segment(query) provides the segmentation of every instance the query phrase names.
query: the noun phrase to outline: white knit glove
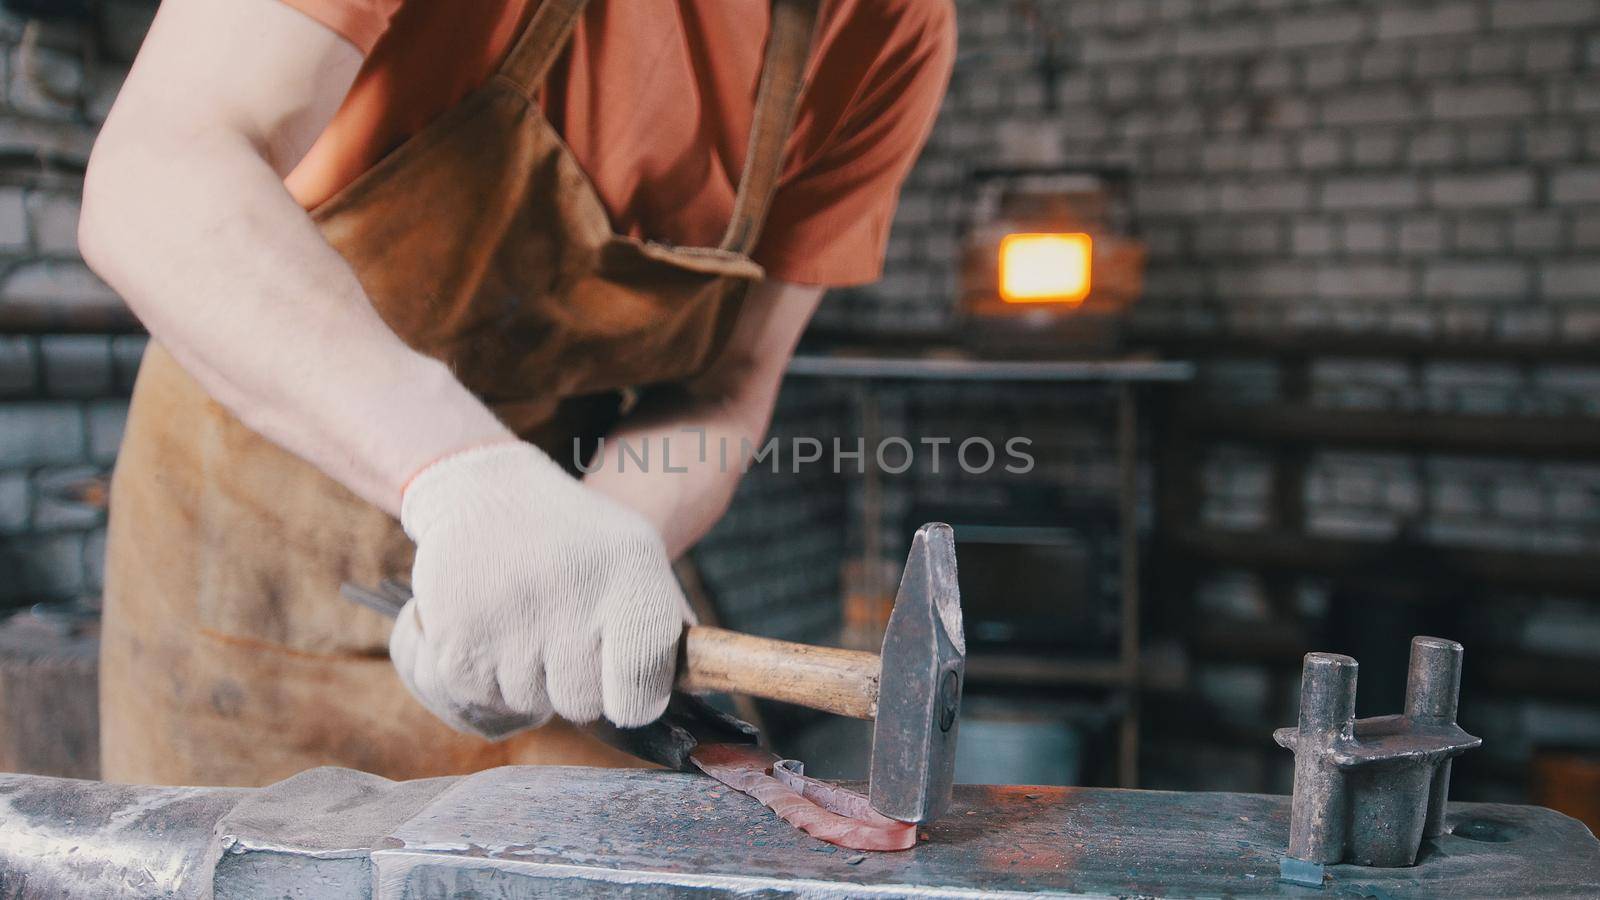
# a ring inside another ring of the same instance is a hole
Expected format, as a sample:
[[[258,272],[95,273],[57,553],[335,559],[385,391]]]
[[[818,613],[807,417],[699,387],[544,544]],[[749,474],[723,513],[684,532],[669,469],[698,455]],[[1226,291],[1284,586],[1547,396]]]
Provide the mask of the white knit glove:
[[[505,443],[458,453],[433,464],[414,477],[402,497],[402,525],[417,547],[412,579],[414,598],[402,609],[390,639],[390,656],[402,680],[421,703],[452,727],[493,739],[544,723],[553,713],[579,724],[604,716],[623,728],[650,723],[663,712],[674,679],[677,641],[692,618],[657,531],[640,515],[583,486],[533,445]]]

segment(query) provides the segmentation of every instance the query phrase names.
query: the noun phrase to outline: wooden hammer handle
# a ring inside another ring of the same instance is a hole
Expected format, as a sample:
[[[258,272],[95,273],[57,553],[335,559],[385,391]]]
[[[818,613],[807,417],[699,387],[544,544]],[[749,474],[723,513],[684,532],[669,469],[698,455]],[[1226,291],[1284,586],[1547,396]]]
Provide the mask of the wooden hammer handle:
[[[879,691],[880,657],[868,652],[828,648],[757,637],[713,627],[694,626],[687,629],[684,641],[684,661],[679,671],[676,687],[690,693],[724,692],[750,695],[859,719],[872,719],[876,716]]]
[[[737,693],[799,705],[829,713],[870,720],[876,718],[881,663],[877,654],[807,645],[751,636],[714,627],[692,626],[686,630],[683,643],[684,658],[678,672],[677,687],[689,693]],[[374,590],[347,583],[340,590],[347,599],[393,618],[411,597],[410,587],[390,579]]]

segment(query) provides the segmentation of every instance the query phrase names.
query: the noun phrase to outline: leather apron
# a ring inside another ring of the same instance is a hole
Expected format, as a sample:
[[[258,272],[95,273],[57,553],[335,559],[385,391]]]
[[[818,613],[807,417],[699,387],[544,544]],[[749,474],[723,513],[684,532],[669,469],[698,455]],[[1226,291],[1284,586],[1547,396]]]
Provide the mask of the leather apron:
[[[100,692],[103,775],[107,780],[163,784],[261,785],[318,765],[341,765],[400,779],[461,773],[504,764],[629,764],[637,762],[559,721],[496,744],[449,730],[409,696],[386,658],[390,621],[339,597],[341,582],[370,583],[409,570],[413,548],[396,521],[250,429],[206,395],[160,346],[152,344],[139,373],[112,491]],[[381,317],[411,347],[442,360],[516,432],[572,468],[575,440],[590,443],[615,424],[629,389],[687,379],[709,366],[725,343],[749,289],[764,273],[749,257],[778,180],[816,18],[817,0],[776,0],[745,164],[726,237],[716,248],[677,247],[616,234],[596,191],[538,105],[543,77],[566,43],[587,0],[543,0],[501,66],[482,86],[311,213],[327,240],[350,262]]]

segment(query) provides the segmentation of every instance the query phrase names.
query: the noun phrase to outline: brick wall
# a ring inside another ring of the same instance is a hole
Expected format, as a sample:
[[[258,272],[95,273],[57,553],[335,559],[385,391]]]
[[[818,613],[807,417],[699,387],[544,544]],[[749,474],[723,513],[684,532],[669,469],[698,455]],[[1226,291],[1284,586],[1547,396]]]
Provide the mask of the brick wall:
[[[82,170],[96,130],[125,72],[125,62],[143,31],[153,5],[135,2],[105,3],[98,26],[28,23],[9,14],[0,14],[0,84],[5,89],[0,111],[0,314],[11,327],[0,327],[0,605],[99,597],[105,516],[92,497],[94,479],[108,472],[120,441],[128,391],[144,344],[143,337],[53,333],[37,326],[42,318],[112,309],[119,301],[85,268],[77,252],[76,231]]]
[[[1137,214],[1152,252],[1144,320],[1202,328],[1346,326],[1428,334],[1473,333],[1588,339],[1600,331],[1596,309],[1600,240],[1600,5],[1590,0],[1139,0],[959,2],[961,56],[943,116],[904,196],[892,244],[889,278],[826,310],[823,322],[889,331],[948,323],[964,173],[973,165],[1046,163],[1127,166],[1135,175]],[[1057,60],[1053,87],[1039,71],[1051,55]]]

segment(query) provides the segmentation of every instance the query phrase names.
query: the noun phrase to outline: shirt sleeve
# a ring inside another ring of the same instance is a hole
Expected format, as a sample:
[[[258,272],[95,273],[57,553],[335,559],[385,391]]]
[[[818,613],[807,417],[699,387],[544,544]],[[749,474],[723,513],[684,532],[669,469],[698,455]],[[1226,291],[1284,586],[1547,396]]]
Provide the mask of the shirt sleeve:
[[[870,0],[857,4],[849,15],[826,26],[789,150],[790,155],[754,257],[772,277],[800,284],[844,286],[874,282],[881,274],[888,237],[901,186],[929,135],[947,86],[955,55],[955,16],[950,0]]]
[[[286,4],[339,34],[360,50],[363,56],[369,55],[378,40],[387,29],[392,18],[404,0],[280,0]]]

